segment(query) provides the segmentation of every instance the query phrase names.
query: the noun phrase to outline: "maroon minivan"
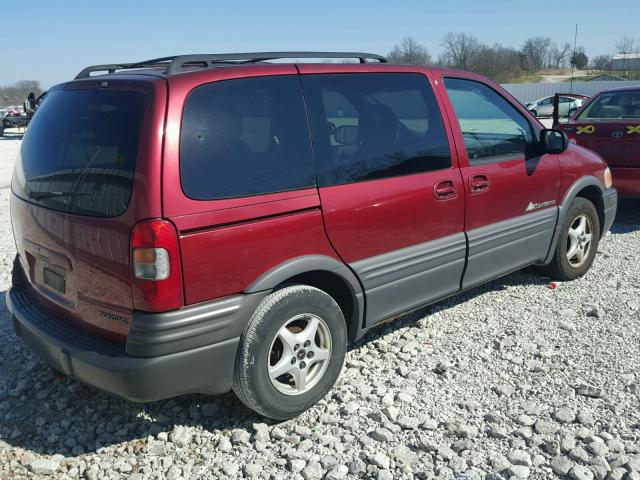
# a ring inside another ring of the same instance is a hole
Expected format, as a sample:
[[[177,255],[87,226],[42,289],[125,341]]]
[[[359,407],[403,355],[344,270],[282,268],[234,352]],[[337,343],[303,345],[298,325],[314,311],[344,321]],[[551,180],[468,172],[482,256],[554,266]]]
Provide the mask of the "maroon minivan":
[[[18,252],[7,302],[18,336],[56,370],[132,401],[151,401],[189,393],[223,393],[232,389],[247,406],[272,419],[289,418],[312,406],[330,390],[341,370],[348,344],[377,324],[524,267],[536,264],[555,279],[570,280],[585,274],[593,262],[600,238],[613,222],[618,198],[607,167],[597,154],[569,143],[565,133],[546,129],[500,87],[480,76],[464,72],[387,64],[383,57],[360,53],[273,52],[269,53],[176,56],[132,64],[101,65],[84,69],[75,80],[52,88],[26,132],[12,182],[11,215]],[[360,63],[272,63],[268,60],[307,58],[356,58]]]
[[[590,149],[600,154],[610,167],[614,184],[621,196],[640,197],[640,86],[632,86],[602,91],[581,108],[566,124],[562,124],[558,127],[566,132],[572,142]]]

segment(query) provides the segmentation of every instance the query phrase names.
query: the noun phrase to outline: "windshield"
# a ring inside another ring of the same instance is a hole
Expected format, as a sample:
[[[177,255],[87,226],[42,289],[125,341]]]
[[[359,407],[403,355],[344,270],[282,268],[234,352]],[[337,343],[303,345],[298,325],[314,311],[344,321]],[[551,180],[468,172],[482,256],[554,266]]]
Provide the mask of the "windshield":
[[[72,90],[51,92],[42,104],[30,125],[24,138],[16,168],[12,187],[15,193],[26,200],[49,208],[78,214],[102,217],[114,217],[122,214],[130,202],[139,138],[139,134],[145,102],[145,94],[141,92],[120,90]]]
[[[640,120],[640,91],[621,91],[617,92],[607,92],[600,95],[589,105],[585,109],[580,115],[578,119],[584,121],[611,121],[629,119]]]

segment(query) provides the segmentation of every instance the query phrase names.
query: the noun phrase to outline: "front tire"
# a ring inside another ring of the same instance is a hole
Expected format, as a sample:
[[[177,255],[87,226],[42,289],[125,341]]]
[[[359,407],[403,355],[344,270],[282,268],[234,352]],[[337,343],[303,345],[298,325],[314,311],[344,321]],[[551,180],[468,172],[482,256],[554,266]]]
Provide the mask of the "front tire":
[[[296,416],[313,406],[329,392],[340,374],[346,353],[347,337],[346,323],[340,308],[333,298],[323,291],[307,285],[291,285],[275,291],[263,299],[253,314],[239,344],[234,367],[233,389],[238,397],[246,406],[264,416],[276,420],[285,420]]]
[[[556,245],[554,256],[549,265],[543,267],[543,271],[552,278],[564,281],[573,280],[582,276],[589,270],[594,260],[598,247],[600,236],[600,225],[598,215],[594,204],[585,198],[577,197],[571,203]]]

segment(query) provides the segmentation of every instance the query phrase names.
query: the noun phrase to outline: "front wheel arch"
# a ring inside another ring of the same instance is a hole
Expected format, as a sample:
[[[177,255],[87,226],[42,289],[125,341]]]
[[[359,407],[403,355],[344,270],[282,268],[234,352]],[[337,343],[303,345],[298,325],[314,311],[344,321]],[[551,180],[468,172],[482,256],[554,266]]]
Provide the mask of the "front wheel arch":
[[[560,234],[552,251],[552,257],[549,263],[541,267],[542,272],[554,279],[565,281],[574,280],[584,275],[591,267],[596,255],[600,238],[600,226],[597,212],[594,204],[588,198],[577,196],[567,207],[567,213],[559,225]],[[589,236],[589,240],[583,241],[583,250],[587,250],[584,262],[579,256],[580,264],[574,264],[570,261],[572,256],[569,246],[579,244],[581,242],[569,242],[569,237],[576,238],[575,234],[569,236],[573,224],[577,221],[582,217],[595,227]]]
[[[598,215],[599,222],[600,228],[600,236],[602,237],[606,232],[603,231],[605,222],[604,209],[604,202],[602,196],[602,191],[597,187],[592,185],[584,188],[577,193],[576,198],[579,197],[584,198],[590,201],[594,206]]]
[[[603,229],[604,219],[604,204],[602,199],[603,189],[598,179],[591,175],[580,177],[577,181],[576,181],[567,189],[561,202],[558,208],[558,217],[555,230],[549,248],[546,258],[537,265],[542,266],[548,265],[552,260],[558,240],[561,226],[565,220],[569,207],[575,198],[581,196],[590,200],[596,207],[600,223],[600,228]],[[605,233],[601,231],[601,236]]]

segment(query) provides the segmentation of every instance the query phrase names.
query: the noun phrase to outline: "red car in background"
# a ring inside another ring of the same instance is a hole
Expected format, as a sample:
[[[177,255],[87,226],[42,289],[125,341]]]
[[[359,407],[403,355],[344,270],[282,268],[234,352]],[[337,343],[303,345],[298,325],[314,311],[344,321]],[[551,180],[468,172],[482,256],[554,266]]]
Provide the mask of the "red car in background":
[[[594,97],[570,119],[568,123],[557,126],[568,134],[571,142],[588,148],[596,152],[604,158],[609,166],[613,177],[613,181],[620,195],[627,196],[640,196],[640,87],[635,86],[602,91]]]

